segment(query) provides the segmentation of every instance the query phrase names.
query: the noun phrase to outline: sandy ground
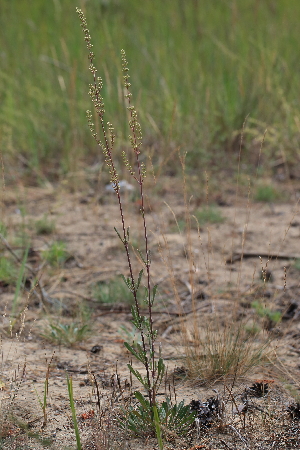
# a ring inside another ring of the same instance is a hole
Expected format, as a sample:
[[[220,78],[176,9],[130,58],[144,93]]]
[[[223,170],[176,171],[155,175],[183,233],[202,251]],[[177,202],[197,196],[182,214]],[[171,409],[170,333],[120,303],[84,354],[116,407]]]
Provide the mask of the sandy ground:
[[[22,236],[30,240],[27,275],[28,283],[35,271],[45,295],[41,296],[38,289],[31,293],[25,292],[16,302],[16,319],[10,318],[15,286],[0,281],[0,302],[2,314],[1,405],[1,449],[76,449],[76,443],[67,388],[66,373],[72,376],[76,409],[83,449],[157,449],[154,439],[134,439],[117,429],[116,422],[120,407],[138,385],[134,380],[132,388],[127,364],[130,358],[123,344],[125,337],[121,326],[130,327],[130,306],[119,299],[113,304],[104,304],[95,299],[94,286],[128,271],[123,247],[113,228],[120,228],[119,213],[115,198],[102,187],[101,194],[85,186],[74,194],[62,185],[57,187],[5,189],[2,204],[2,220],[8,229],[7,242],[16,255],[23,247]],[[176,179],[169,178],[146,198],[149,244],[152,255],[152,279],[159,291],[153,315],[154,323],[170,375],[175,367],[185,367],[186,346],[181,332],[183,323],[186,331],[197,322],[200,328],[212,323],[225,328],[232,322],[246,319],[268,330],[272,348],[277,357],[273,366],[257,367],[243,379],[196,385],[181,378],[175,381],[176,398],[187,403],[194,399],[203,401],[215,394],[215,388],[226,404],[226,415],[222,424],[183,440],[169,436],[166,449],[243,449],[300,448],[298,420],[291,420],[285,408],[299,396],[300,378],[300,332],[299,271],[295,266],[295,258],[300,258],[300,217],[295,200],[297,186],[290,191],[286,201],[273,204],[248,202],[247,198],[235,195],[234,190],[225,186],[213,200],[217,209],[224,219],[222,223],[201,225],[199,231],[192,217],[192,230],[179,232],[176,219],[180,227],[186,213],[186,207]],[[50,324],[73,323],[79,316],[87,321],[92,331],[88,338],[70,347],[44,339]],[[143,232],[138,200],[131,191],[124,196],[124,213],[134,247],[143,249]],[[256,406],[248,413],[239,414],[232,411],[241,404],[241,393],[256,380],[270,379],[268,396],[253,400]],[[69,257],[61,267],[54,268],[44,263],[43,252],[55,241],[65,241]],[[274,324],[258,314],[251,304],[254,300],[260,301],[268,310],[281,312],[282,321]],[[33,223],[45,216],[55,223],[55,231],[49,235],[38,235]],[[204,206],[196,197],[189,202],[192,215]],[[46,377],[49,381],[45,415],[42,408]],[[133,255],[134,272],[138,273],[142,263]],[[11,257],[7,246],[2,242],[2,255]],[[100,414],[94,379],[98,384],[101,407]]]

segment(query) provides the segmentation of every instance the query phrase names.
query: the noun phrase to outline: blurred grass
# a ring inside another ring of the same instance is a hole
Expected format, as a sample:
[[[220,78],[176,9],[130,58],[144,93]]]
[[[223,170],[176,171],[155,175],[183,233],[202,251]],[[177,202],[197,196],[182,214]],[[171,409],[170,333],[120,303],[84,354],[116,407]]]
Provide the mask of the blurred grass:
[[[190,168],[213,163],[223,165],[238,148],[241,130],[245,117],[249,114],[245,132],[245,155],[251,159],[252,150],[257,147],[265,128],[269,129],[263,149],[269,161],[282,158],[294,164],[299,160],[300,115],[299,78],[300,59],[296,50],[300,39],[298,20],[300,13],[300,2],[296,0],[264,0],[221,0],[215,1],[147,0],[143,2],[136,0],[51,0],[47,2],[35,0],[29,6],[26,0],[0,0],[1,15],[0,56],[0,143],[6,167],[11,167],[32,173],[32,166],[52,178],[77,169],[79,163],[95,163],[98,153],[86,123],[85,110],[91,108],[87,90],[91,79],[88,70],[87,53],[75,7],[81,7],[87,17],[96,56],[95,62],[104,81],[104,97],[108,120],[112,121],[118,134],[120,147],[124,144],[127,135],[122,88],[120,49],[125,48],[129,63],[134,101],[140,117],[146,146],[153,149],[154,164],[162,164],[168,157],[171,148],[178,146],[189,152],[187,162]]]

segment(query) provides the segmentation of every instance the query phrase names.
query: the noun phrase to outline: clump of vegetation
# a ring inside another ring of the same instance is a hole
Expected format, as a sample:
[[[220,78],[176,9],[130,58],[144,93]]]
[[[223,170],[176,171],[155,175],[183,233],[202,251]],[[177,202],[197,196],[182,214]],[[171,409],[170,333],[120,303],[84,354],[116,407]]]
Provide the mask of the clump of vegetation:
[[[195,421],[196,416],[196,412],[192,411],[189,405],[185,405],[183,401],[174,404],[167,396],[166,399],[158,408],[158,413],[159,421],[162,426],[164,434],[166,435],[174,433],[179,436],[184,436],[189,432]],[[139,403],[137,407],[130,406],[127,410],[123,409],[124,417],[119,420],[121,427],[125,430],[129,429],[134,435],[143,437],[148,436],[155,435],[151,418],[151,409],[150,402],[146,399],[138,392],[136,392],[135,396]]]
[[[1,282],[8,285],[15,284],[17,280],[18,276],[18,271],[16,267],[12,261],[7,257],[5,256],[1,256],[0,259],[0,282]]]
[[[0,233],[5,239],[7,236],[7,229],[6,225],[2,222],[0,220]]]
[[[146,134],[162,142],[169,134],[176,147],[182,145],[189,151],[188,158],[191,169],[201,167],[211,161],[220,160],[222,165],[233,154],[243,121],[250,111],[245,137],[245,156],[253,154],[253,141],[268,128],[265,150],[268,160],[275,160],[283,156],[289,161],[298,161],[299,119],[299,81],[294,75],[299,69],[299,63],[294,56],[294,43],[300,41],[300,33],[297,20],[300,14],[300,3],[295,0],[274,5],[270,2],[260,2],[259,10],[255,0],[228,2],[184,2],[177,0],[143,4],[143,14],[140,14],[140,4],[134,0],[120,1],[91,1],[87,5],[91,32],[101,48],[105,49],[101,56],[108,88],[103,91],[104,101],[109,100],[109,110],[115,119],[121,143],[126,137],[125,120],[120,107],[119,90],[111,87],[115,85],[116,62],[111,60],[111,52],[123,47],[130,48],[130,57],[136,64],[135,86],[144,109],[153,120],[145,120]],[[43,9],[36,4],[27,9],[27,0],[14,2],[1,0],[1,6],[5,12],[1,18],[2,74],[0,80],[0,95],[2,100],[1,123],[1,145],[6,157],[22,163],[25,171],[40,182],[44,180],[41,167],[53,178],[73,167],[81,155],[84,160],[92,160],[97,153],[90,145],[84,114],[88,103],[85,98],[86,79],[81,70],[76,70],[76,61],[84,60],[84,50],[80,43],[72,11],[74,0],[44,2]],[[160,155],[153,162],[170,159],[168,145],[161,145]],[[10,74],[14,72],[22,73],[23,84]],[[46,165],[55,160],[58,166],[55,171]],[[107,33],[102,32],[109,23],[109,49],[107,43]],[[189,67],[188,76],[182,77],[182,67]],[[74,114],[70,108],[73,101],[79,106]],[[39,71],[30,61],[39,61]],[[34,40],[39,28],[39,41]],[[62,29],[61,21],[68,17]],[[134,34],[136,45],[131,45]],[[38,23],[44,23],[45,27],[38,27]],[[50,120],[44,120],[45,112]],[[145,58],[140,50],[145,49]]]
[[[131,305],[135,302],[131,292],[128,289],[122,278],[118,276],[108,281],[99,281],[93,286],[92,293],[93,298],[94,298],[101,303],[106,304],[113,304],[118,303],[126,305]],[[139,304],[141,304],[143,297],[141,289],[137,294]]]
[[[202,226],[208,224],[219,224],[223,223],[225,219],[224,218],[218,208],[212,205],[210,206],[206,206],[199,210],[194,213],[195,218],[196,217],[197,221],[201,227]]]
[[[264,363],[269,350],[268,348],[269,340],[259,343],[257,339],[257,333],[248,333],[243,324],[237,323],[219,330],[216,330],[211,327],[206,327],[202,336],[199,331],[192,341],[186,344],[186,360],[185,358],[186,375],[194,384],[206,384],[212,381],[236,378],[248,374],[254,368]]]
[[[66,244],[62,241],[54,241],[49,247],[49,248],[42,253],[44,259],[53,267],[58,268],[64,265],[69,256],[69,255],[66,249]]]
[[[83,341],[90,337],[91,333],[91,329],[89,325],[75,322],[69,324],[57,322],[54,326],[53,322],[49,324],[49,328],[42,334],[42,337],[51,342],[59,345],[63,345],[67,347],[71,347],[78,343]]]
[[[257,187],[254,197],[255,201],[268,203],[273,202],[279,199],[280,196],[277,190],[271,185],[261,185]]]
[[[252,309],[253,307],[258,316],[264,319],[265,321],[265,327],[268,329],[272,328],[281,321],[282,315],[280,311],[274,311],[267,307],[257,300],[251,303]]]
[[[38,236],[39,235],[51,235],[55,230],[55,223],[54,221],[49,219],[48,215],[45,214],[42,218],[36,221],[34,225],[35,225],[35,230]]]
[[[213,205],[209,205],[202,208],[194,212],[191,216],[188,224],[186,218],[178,217],[180,218],[175,218],[175,224],[171,225],[170,231],[182,233],[187,231],[188,227],[192,229],[198,229],[199,225],[201,227],[205,226],[209,224],[222,224],[225,220],[219,208]]]

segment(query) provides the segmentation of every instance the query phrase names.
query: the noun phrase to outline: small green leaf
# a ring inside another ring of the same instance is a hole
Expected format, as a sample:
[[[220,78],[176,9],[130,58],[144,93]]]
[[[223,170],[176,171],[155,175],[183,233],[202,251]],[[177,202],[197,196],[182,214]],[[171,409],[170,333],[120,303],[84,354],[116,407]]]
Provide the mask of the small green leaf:
[[[152,292],[152,301],[151,306],[153,305],[156,295],[158,285],[157,284],[153,287]]]
[[[134,395],[136,398],[140,403],[145,410],[150,410],[150,402],[144,398],[144,397],[139,391],[135,391],[134,394]]]
[[[160,450],[163,450],[163,445],[161,429],[161,425],[159,416],[158,409],[156,405],[153,405],[152,409],[153,409],[154,422],[155,428],[156,436]]]
[[[130,227],[128,227],[127,230],[127,242],[129,242],[130,238]]]
[[[162,358],[159,358],[158,365],[158,374],[162,374],[163,375],[165,370],[165,366],[164,362]]]
[[[137,282],[136,287],[136,291],[138,291],[140,284],[143,273],[143,268],[139,273],[138,281]]]
[[[124,244],[124,240],[121,236],[116,227],[114,227],[114,229],[122,243]]]
[[[127,365],[132,374],[136,377],[139,382],[140,380],[140,382],[145,388],[145,384],[141,374],[137,370],[133,369],[133,367],[129,364]]]
[[[133,294],[134,290],[133,285],[131,278],[130,277],[126,278],[125,277],[122,273],[121,276],[123,280],[128,288]]]
[[[124,345],[131,354],[140,361],[141,361],[140,357],[138,353],[136,351],[131,345],[126,342],[124,342]]]

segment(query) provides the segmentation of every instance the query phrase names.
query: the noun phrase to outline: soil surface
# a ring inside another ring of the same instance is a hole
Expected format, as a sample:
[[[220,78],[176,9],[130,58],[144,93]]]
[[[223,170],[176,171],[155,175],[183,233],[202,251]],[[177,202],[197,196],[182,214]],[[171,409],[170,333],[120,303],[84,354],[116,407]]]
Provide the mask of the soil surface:
[[[148,187],[145,201],[148,237],[152,258],[150,280],[159,287],[153,314],[154,327],[158,330],[157,342],[167,365],[169,374],[160,391],[187,404],[194,400],[204,402],[211,397],[218,398],[220,408],[210,424],[202,426],[192,429],[188,437],[181,437],[172,432],[166,432],[165,449],[300,449],[300,409],[299,400],[300,378],[300,287],[299,283],[300,255],[300,216],[297,204],[298,186],[284,186],[286,200],[273,203],[252,202],[244,195],[236,195],[234,187],[224,185],[209,201],[222,219],[213,219],[219,223],[204,222],[199,214],[197,223],[193,216],[204,208],[206,201],[194,193],[187,195],[191,216],[187,221],[187,207],[178,179],[170,177],[154,188]],[[0,279],[1,331],[1,449],[76,449],[76,441],[68,393],[67,374],[72,380],[77,419],[83,449],[158,449],[155,439],[151,436],[133,437],[121,430],[117,421],[128,403],[135,405],[132,392],[141,388],[129,374],[127,364],[132,359],[124,346],[124,341],[133,342],[129,297],[119,293],[120,274],[129,275],[125,251],[113,227],[121,231],[120,214],[115,196],[104,185],[97,188],[86,183],[74,193],[63,183],[59,186],[6,188],[2,196],[2,222],[6,227],[6,235],[2,229],[1,256],[11,260],[17,275],[22,273],[22,259],[26,247],[28,252],[24,274],[25,288],[16,296],[17,280]],[[267,336],[269,350],[265,365],[259,363],[239,377],[237,373],[215,379],[204,372],[192,375],[190,362],[185,359],[191,348],[197,348],[205,359],[207,347],[198,342],[207,339],[207,328],[228,337],[228,330],[241,323],[248,327],[248,333],[255,329],[257,345],[262,345]],[[126,226],[130,226],[133,266],[136,277],[142,267],[142,262],[137,249],[144,250],[143,227],[138,193],[128,188],[124,193],[123,203]],[[64,242],[67,253],[64,259],[52,264],[46,261],[45,252],[57,241]],[[56,331],[62,324],[71,341],[81,327],[83,339],[70,345]],[[39,220],[53,223],[53,230],[41,231],[35,223]],[[117,280],[115,285],[109,290],[109,280]],[[143,370],[138,362],[131,361],[134,367]]]

